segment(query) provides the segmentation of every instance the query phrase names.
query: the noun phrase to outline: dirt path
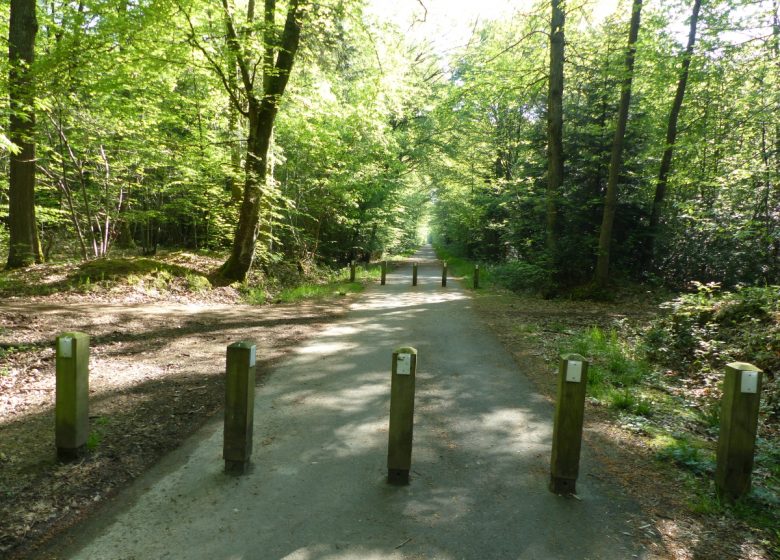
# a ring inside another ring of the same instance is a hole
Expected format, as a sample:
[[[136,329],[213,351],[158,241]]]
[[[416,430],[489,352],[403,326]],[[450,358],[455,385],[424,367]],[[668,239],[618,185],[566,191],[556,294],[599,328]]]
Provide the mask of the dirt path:
[[[84,303],[58,304],[13,302],[0,305],[0,348],[6,350],[0,364],[0,557],[35,557],[35,546],[54,533],[82,518],[177,445],[222,407],[225,345],[240,339],[253,339],[259,347],[259,378],[276,361],[343,311],[347,299],[328,303],[257,307],[232,304],[186,304],[150,303],[129,305]],[[54,361],[53,340],[59,333],[71,330],[86,332],[91,336],[90,382],[91,452],[85,460],[65,466],[55,463],[53,440]],[[22,347],[25,351],[8,350]]]
[[[531,560],[651,558],[635,537],[645,520],[636,506],[619,488],[600,478],[601,467],[586,450],[577,500],[556,496],[547,491],[552,408],[533,388],[495,338],[475,318],[468,293],[454,285],[442,290],[437,263],[430,259],[420,266],[420,286],[409,287],[409,266],[389,276],[388,286],[375,286],[355,301],[349,313],[279,363],[256,393],[254,469],[244,478],[228,478],[222,473],[220,421],[208,424],[195,438],[148,473],[99,518],[83,526],[52,548],[46,558],[205,558],[454,559],[514,558]],[[411,484],[405,488],[386,485],[388,369],[392,349],[407,343],[419,350],[415,439]]]

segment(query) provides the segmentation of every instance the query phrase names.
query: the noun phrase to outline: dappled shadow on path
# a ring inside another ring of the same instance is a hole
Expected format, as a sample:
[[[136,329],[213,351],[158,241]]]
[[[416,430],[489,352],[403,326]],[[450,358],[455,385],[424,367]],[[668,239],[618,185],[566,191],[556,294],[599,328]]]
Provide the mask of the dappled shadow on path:
[[[39,346],[33,350],[7,356],[6,366],[15,370],[2,381],[15,381],[16,385],[0,391],[0,554],[6,558],[14,548],[18,557],[40,557],[28,547],[54,530],[82,518],[128,481],[144,472],[152,463],[176,447],[223,406],[224,396],[225,345],[244,338],[256,340],[261,350],[258,361],[258,383],[273,364],[336,313],[338,306],[327,304],[270,307],[182,305],[41,306],[36,304],[13,303],[0,306],[0,314],[19,327],[2,331],[2,340],[9,346]],[[91,335],[90,384],[91,451],[84,460],[66,466],[55,462],[54,433],[54,336],[65,330],[81,330]]]
[[[193,441],[168,459],[110,515],[89,530],[98,537],[67,551],[74,558],[162,557],[165,553],[178,557],[221,559],[388,559],[405,558],[478,559],[629,558],[642,553],[627,536],[627,516],[637,512],[618,492],[582,475],[580,500],[563,499],[547,492],[552,411],[543,398],[537,396],[495,339],[484,332],[469,310],[470,300],[464,291],[436,286],[436,264],[421,265],[421,286],[407,286],[408,266],[391,275],[387,286],[374,288],[357,301],[349,315],[294,352],[256,393],[254,468],[248,476],[236,479],[224,477],[220,457],[221,431],[215,424],[200,442]],[[419,353],[412,482],[405,488],[385,484],[390,359],[393,348],[411,344]],[[584,473],[598,468],[585,458]]]

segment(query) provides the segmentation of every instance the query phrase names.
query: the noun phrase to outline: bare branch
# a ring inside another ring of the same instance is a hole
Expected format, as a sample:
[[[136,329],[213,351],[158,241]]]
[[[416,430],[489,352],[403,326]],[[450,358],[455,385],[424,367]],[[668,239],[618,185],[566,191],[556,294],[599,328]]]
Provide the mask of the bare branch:
[[[422,0],[418,0],[418,2],[422,8],[424,12],[423,19],[418,21],[421,23],[425,23],[427,20],[428,11]]]

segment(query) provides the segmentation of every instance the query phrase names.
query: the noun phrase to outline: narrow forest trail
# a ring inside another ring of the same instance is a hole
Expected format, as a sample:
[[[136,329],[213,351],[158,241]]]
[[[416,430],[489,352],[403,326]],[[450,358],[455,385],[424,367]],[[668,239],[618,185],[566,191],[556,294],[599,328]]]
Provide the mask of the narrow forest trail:
[[[485,331],[471,309],[470,295],[454,282],[442,289],[439,264],[427,246],[414,257],[420,262],[418,287],[412,287],[410,264],[389,273],[387,286],[374,286],[354,302],[350,311],[279,363],[256,392],[254,469],[244,477],[234,478],[223,475],[221,419],[217,419],[120,495],[102,516],[66,534],[46,557],[85,559],[155,558],[294,559],[605,559],[650,558],[635,537],[644,521],[638,507],[600,476],[600,467],[585,448],[578,487],[578,499],[558,497],[548,492],[552,408],[534,389],[492,333]],[[388,486],[386,479],[387,426],[391,351],[402,344],[416,347],[419,353],[412,479],[408,487]]]

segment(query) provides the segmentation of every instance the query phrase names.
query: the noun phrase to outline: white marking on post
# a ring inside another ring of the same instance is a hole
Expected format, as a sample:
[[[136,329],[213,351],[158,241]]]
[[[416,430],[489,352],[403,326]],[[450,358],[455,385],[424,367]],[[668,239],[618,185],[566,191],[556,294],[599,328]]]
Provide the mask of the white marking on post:
[[[256,364],[256,347],[257,346],[253,345],[250,348],[250,352],[249,367],[254,367]]]
[[[582,376],[582,361],[567,361],[566,378],[566,382],[572,382],[577,383],[581,382]]]
[[[396,368],[396,375],[411,375],[411,354],[406,353],[402,353],[397,355]]]
[[[743,371],[741,378],[741,393],[750,393],[754,394],[757,393],[758,381],[758,372],[754,371]]]
[[[61,337],[59,340],[59,356],[63,358],[73,358],[73,337]]]

